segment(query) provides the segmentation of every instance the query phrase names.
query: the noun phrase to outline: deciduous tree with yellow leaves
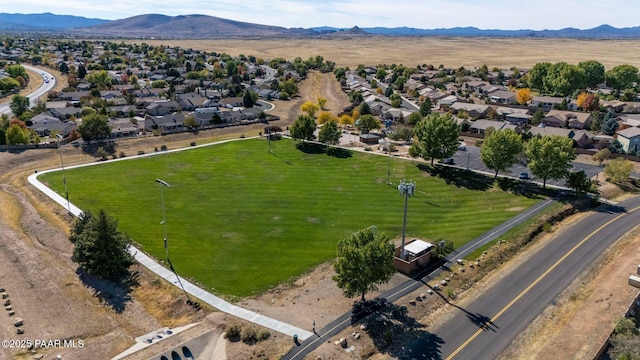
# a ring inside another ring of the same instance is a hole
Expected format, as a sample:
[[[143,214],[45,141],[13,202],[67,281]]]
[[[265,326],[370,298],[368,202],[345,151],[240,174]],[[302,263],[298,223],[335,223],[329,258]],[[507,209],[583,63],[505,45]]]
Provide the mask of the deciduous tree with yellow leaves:
[[[521,88],[516,91],[516,99],[517,103],[521,105],[525,105],[530,101],[534,98],[533,97],[530,89],[528,88]]]

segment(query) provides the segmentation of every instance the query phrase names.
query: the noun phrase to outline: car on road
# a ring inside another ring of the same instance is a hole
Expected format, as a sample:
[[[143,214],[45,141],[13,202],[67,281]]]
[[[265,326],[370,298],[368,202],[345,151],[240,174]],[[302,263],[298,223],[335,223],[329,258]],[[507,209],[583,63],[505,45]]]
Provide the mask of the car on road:
[[[443,164],[450,165],[454,165],[455,163],[455,162],[454,158],[446,158],[443,162]]]
[[[530,178],[528,173],[527,172],[523,172],[519,174],[518,178],[521,180],[526,180]]]

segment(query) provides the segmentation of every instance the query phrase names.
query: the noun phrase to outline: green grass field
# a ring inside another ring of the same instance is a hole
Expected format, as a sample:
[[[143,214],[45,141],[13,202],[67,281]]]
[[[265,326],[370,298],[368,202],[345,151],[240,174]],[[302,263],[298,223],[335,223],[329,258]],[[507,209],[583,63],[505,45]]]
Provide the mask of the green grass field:
[[[433,168],[398,159],[391,161],[391,185],[386,185],[388,158],[355,152],[342,158],[298,150],[291,140],[272,141],[270,154],[265,140],[245,140],[174,153],[164,153],[146,158],[108,163],[66,171],[70,200],[80,208],[95,211],[102,209],[119,220],[119,228],[143,246],[144,251],[160,259],[164,258],[162,215],[159,178],[172,186],[163,188],[166,213],[170,259],[179,273],[196,281],[217,294],[243,297],[258,293],[301,274],[318,264],[328,261],[335,256],[337,242],[355,231],[373,225],[393,238],[401,236],[404,200],[398,193],[397,184],[403,179],[416,181],[416,196],[408,200],[407,236],[433,240],[444,237],[459,246],[534,204],[538,199],[510,194],[495,188],[481,177],[458,181],[464,172],[447,171],[435,174]],[[39,178],[60,194],[64,192],[61,173],[44,174]]]

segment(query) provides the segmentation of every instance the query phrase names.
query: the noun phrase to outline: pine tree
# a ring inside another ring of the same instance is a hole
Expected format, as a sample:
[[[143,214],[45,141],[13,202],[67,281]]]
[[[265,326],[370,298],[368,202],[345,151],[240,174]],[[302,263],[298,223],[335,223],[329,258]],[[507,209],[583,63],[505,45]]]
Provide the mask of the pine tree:
[[[74,243],[74,248],[72,259],[90,274],[110,280],[119,280],[128,274],[128,269],[133,263],[133,256],[126,251],[132,240],[125,234],[117,230],[118,221],[110,217],[101,209],[96,217],[89,212],[77,220],[70,238]]]

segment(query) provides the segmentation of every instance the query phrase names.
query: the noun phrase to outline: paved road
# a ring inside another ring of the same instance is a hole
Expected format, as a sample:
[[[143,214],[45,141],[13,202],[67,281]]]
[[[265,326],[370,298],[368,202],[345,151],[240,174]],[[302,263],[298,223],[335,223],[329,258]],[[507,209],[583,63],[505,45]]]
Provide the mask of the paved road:
[[[454,263],[459,259],[463,258],[474,250],[495,239],[509,230],[537,214],[552,203],[552,200],[544,200],[515,217],[467,243],[448,257],[445,265]],[[332,340],[331,338],[351,324],[351,311],[341,316],[323,328],[318,330],[315,336],[309,338],[293,347],[290,351],[280,359],[287,360],[302,359],[323,343]],[[382,294],[379,298],[385,299],[389,302],[393,302],[410,293],[420,288],[425,286],[424,282],[431,279],[440,274],[442,270],[439,267],[430,271],[423,277],[408,280],[402,284]]]
[[[492,359],[508,346],[514,338],[582,272],[591,263],[608,247],[637,225],[640,220],[640,197],[635,197],[616,206],[609,206],[603,211],[595,212],[569,228],[510,274],[485,292],[465,308],[451,304],[459,309],[454,317],[438,328],[431,329],[430,341],[418,342],[409,353],[410,357],[421,359],[428,355],[439,354],[444,359]]]
[[[54,87],[56,82],[55,78],[49,73],[40,69],[25,65],[21,65],[26,69],[37,73],[45,79],[42,85],[32,93],[27,95],[30,100],[30,107],[36,106],[40,97],[44,95]],[[10,103],[4,103],[0,105],[0,114],[11,114]]]
[[[467,146],[465,151],[459,150],[453,156],[456,167],[487,173],[493,175],[494,171],[487,168],[482,161],[480,155],[480,148],[475,146]],[[523,172],[527,172],[532,178],[528,180],[542,184],[542,179],[535,178],[526,166],[519,164],[515,164],[506,172],[500,172],[498,176],[508,176],[514,178],[518,178],[518,175]],[[592,178],[604,170],[600,166],[574,162],[573,167],[574,171],[584,170],[588,178]],[[565,180],[552,180],[547,180],[547,185],[559,187],[565,187]]]

